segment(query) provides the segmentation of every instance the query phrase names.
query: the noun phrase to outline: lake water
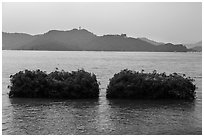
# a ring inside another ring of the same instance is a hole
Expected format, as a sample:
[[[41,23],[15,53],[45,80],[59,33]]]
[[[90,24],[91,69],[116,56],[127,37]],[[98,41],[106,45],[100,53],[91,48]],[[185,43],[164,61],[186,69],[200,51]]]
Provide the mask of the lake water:
[[[99,52],[77,51],[2,51],[2,99],[2,134],[104,134],[160,134],[202,134],[202,53],[167,53],[145,52]],[[95,73],[100,84],[100,97],[96,100],[61,100],[39,99],[20,99],[22,98],[9,99],[7,86],[10,84],[9,80],[9,76],[21,70],[28,69],[34,70],[39,69],[49,72],[54,71],[56,67],[69,71],[75,70],[83,68],[87,71]],[[106,99],[106,88],[110,78],[116,73],[125,68],[140,71],[143,69],[147,72],[151,72],[156,69],[159,72],[166,72],[167,74],[175,72],[179,73],[183,73],[195,79],[195,83],[198,88],[196,89],[197,99],[193,102],[177,101],[161,100],[163,101],[133,100],[110,100]]]

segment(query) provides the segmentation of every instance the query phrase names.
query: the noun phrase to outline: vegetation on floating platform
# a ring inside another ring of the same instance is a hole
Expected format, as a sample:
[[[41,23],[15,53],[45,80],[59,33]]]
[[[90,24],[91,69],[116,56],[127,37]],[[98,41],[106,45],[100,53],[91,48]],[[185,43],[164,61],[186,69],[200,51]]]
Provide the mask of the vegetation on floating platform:
[[[168,75],[164,73],[157,73],[155,69],[152,73],[144,73],[144,69],[140,72],[133,71],[126,69],[114,75],[114,77],[110,79],[110,82],[107,88],[107,92],[106,97],[109,98],[117,98],[126,99],[124,98],[133,99],[180,99],[191,100],[195,99],[195,91],[196,87],[193,83],[194,80],[189,77],[186,77],[185,74],[182,75],[175,73]]]
[[[9,96],[10,98],[15,97],[36,98],[63,98],[69,99],[90,98],[98,98],[99,94],[99,83],[97,82],[96,75],[85,71],[83,69],[81,70],[69,72],[55,70],[55,71],[48,74],[45,72],[38,69],[39,70],[31,71],[29,70],[21,71],[15,74],[10,76],[10,79],[11,85],[7,87],[10,89]]]

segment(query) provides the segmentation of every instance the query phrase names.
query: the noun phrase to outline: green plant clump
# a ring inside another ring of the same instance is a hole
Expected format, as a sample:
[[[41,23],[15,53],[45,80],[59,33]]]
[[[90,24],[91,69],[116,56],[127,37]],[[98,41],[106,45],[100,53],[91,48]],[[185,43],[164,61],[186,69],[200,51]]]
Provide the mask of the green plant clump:
[[[10,89],[9,96],[10,98],[15,97],[36,98],[64,98],[69,99],[94,98],[98,98],[99,94],[99,83],[97,82],[96,75],[87,72],[82,69],[82,70],[75,71],[69,72],[55,70],[55,71],[48,74],[38,69],[39,70],[33,71],[27,70],[18,72],[15,75],[11,75],[10,78],[11,85],[7,87]]]
[[[171,74],[167,76],[165,73],[157,73],[155,69],[152,73],[144,73],[144,71],[140,72],[133,71],[126,69],[119,72],[120,73],[114,75],[114,77],[110,79],[110,82],[107,88],[107,95],[106,93],[107,98],[119,98],[126,99],[124,98],[133,99],[180,99],[191,100],[195,99],[195,91],[196,87],[193,83],[194,80],[189,77],[186,77],[185,74],[181,75],[176,73]]]

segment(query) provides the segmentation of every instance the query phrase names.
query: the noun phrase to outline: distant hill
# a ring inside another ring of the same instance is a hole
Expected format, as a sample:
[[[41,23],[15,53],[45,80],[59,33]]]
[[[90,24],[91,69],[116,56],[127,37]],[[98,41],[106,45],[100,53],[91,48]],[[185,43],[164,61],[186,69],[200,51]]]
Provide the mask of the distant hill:
[[[169,43],[163,45],[159,45],[158,44],[157,49],[156,51],[159,52],[185,52],[189,50],[184,46],[181,44],[176,44],[176,45]]]
[[[10,50],[17,49],[18,49],[23,45],[33,40],[34,38],[34,36],[28,34],[22,33],[8,33],[2,32],[2,49]]]
[[[65,31],[53,30],[49,31],[46,33],[32,36],[32,35],[21,33],[7,33],[3,32],[2,35],[2,49],[5,50],[45,50],[68,51],[79,51],[83,50],[92,51],[144,51],[165,52],[185,52],[189,50],[184,46],[182,45],[176,45],[169,43],[166,44],[162,43],[158,43],[154,41],[150,40],[146,38],[137,38],[127,37],[126,34],[118,35],[108,35],[98,36],[84,29],[72,29],[74,30]]]
[[[96,38],[90,42],[86,45],[87,49],[86,50],[106,51],[154,51],[155,47],[155,46],[149,43],[143,41],[139,39],[124,37],[120,35],[105,35]]]
[[[202,41],[199,41],[199,42],[191,44],[184,44],[186,47],[193,51],[202,52]]]
[[[68,45],[64,43],[60,42],[50,39],[43,38],[43,39],[38,38],[38,39],[32,41],[25,45],[20,47],[20,48],[17,49],[20,50],[41,50],[56,51],[70,51],[77,50],[78,48],[77,46],[69,45]]]
[[[202,46],[198,46],[191,48],[191,50],[198,52],[202,52]]]
[[[146,38],[144,37],[140,37],[142,38],[138,38],[149,43],[156,46],[165,44],[166,43],[158,42],[154,41]]]
[[[199,42],[191,44],[185,44],[185,46],[189,48],[189,50],[198,52],[202,52],[202,41],[199,41]]]

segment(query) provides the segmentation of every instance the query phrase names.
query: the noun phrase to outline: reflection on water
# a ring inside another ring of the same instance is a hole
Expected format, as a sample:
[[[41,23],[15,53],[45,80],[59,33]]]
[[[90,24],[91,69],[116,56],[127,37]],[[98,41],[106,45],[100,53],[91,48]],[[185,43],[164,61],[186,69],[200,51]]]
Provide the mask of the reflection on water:
[[[3,51],[2,74],[2,133],[5,134],[202,134],[202,53],[170,53],[136,52],[76,52],[72,51],[68,52],[40,51]],[[55,70],[56,67],[69,71],[76,70],[80,68],[84,68],[87,71],[95,73],[100,84],[100,96],[98,100],[60,100],[38,99],[9,99],[7,93],[9,92],[7,88],[9,84],[9,76],[21,70],[28,69],[40,69],[49,72]],[[106,88],[110,78],[116,73],[125,68],[139,71],[143,69],[148,72],[150,72],[155,69],[159,72],[173,73],[174,72],[183,73],[195,79],[195,83],[198,89],[196,89],[197,95],[195,102],[169,101],[154,101],[142,100],[138,101],[130,100],[106,100]]]
[[[115,125],[121,126],[116,128],[128,128],[121,134],[130,134],[129,130],[130,131],[134,131],[135,134],[191,134],[195,133],[195,129],[197,122],[193,122],[196,120],[196,116],[195,119],[192,113],[193,111],[194,113],[194,103],[187,102],[169,101],[152,101],[148,100],[144,101],[144,100],[139,101],[127,100],[114,100],[110,102],[113,112],[113,116],[117,118],[118,119],[118,123],[126,123],[126,126],[123,127],[123,125],[117,124]]]
[[[199,121],[194,114],[195,110],[195,102],[175,101],[157,101],[141,100],[137,101],[131,100],[107,100],[103,97],[98,100],[56,100],[34,99],[10,99],[12,108],[10,114],[10,129],[3,131],[3,134],[201,134],[201,130],[200,125],[197,125]]]

